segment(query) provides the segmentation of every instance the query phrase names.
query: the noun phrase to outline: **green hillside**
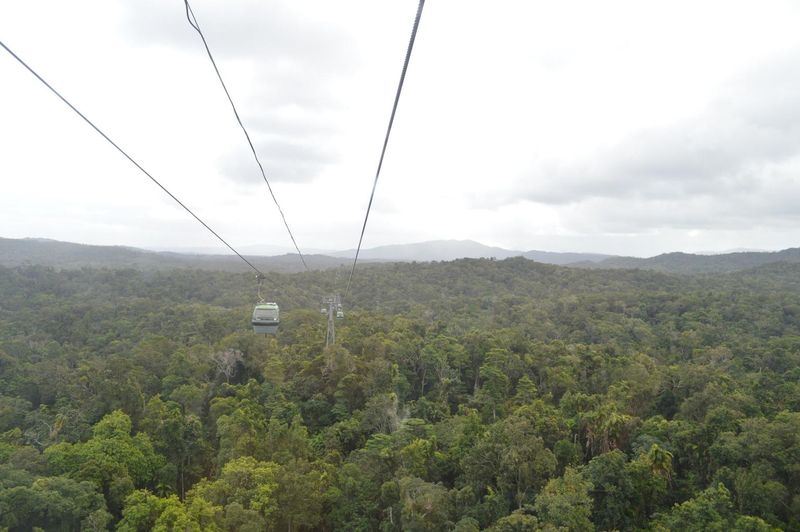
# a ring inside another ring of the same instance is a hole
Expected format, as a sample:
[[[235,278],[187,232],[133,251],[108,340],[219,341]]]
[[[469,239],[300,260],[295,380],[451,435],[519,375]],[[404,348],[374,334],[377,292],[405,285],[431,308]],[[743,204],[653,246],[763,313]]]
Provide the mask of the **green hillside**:
[[[582,262],[581,267],[605,269],[645,269],[657,271],[676,273],[703,273],[740,271],[778,262],[800,262],[800,248],[791,248],[775,252],[741,252],[712,255],[698,255],[678,252],[664,254],[649,258],[619,257],[611,257],[598,262]]]
[[[181,253],[149,251],[130,247],[89,245],[43,239],[14,239],[0,238],[0,266],[12,267],[26,265],[43,265],[61,269],[104,268],[148,270],[198,269],[214,271],[242,272],[251,271],[247,265],[234,255],[185,254]],[[249,260],[263,271],[292,272],[303,271],[303,266],[296,253],[277,256],[248,256]],[[312,269],[334,268],[351,262],[352,259],[335,258],[322,255],[308,255],[304,257]]]

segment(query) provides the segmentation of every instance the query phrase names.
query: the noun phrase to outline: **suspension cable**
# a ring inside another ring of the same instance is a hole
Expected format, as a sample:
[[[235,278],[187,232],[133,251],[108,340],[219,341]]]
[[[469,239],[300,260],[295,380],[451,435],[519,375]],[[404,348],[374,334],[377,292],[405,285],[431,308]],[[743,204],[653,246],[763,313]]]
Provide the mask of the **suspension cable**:
[[[255,160],[260,170],[263,179],[267,186],[272,199],[278,210],[292,242],[306,271],[309,270],[303,255],[292,233],[283,211],[276,197],[267,177],[263,166],[259,159],[249,134],[243,123],[211,52],[208,44],[188,0],[184,0],[187,20],[192,27],[199,35],[218,78],[230,104],[236,119],[243,132]]]
[[[243,256],[197,215],[191,210],[145,169],[89,119],[82,113],[44,79],[4,43],[0,40],[0,45],[15,59],[32,74],[54,94],[87,123],[109,143],[176,202],[237,256],[242,260],[259,275],[264,276],[262,272]]]
[[[402,70],[395,97],[383,145],[366,212],[358,244],[351,271],[350,272],[345,293],[345,298],[349,294],[365,231],[376,189],[388,143],[405,78],[423,9],[425,0],[419,0],[419,3]]]

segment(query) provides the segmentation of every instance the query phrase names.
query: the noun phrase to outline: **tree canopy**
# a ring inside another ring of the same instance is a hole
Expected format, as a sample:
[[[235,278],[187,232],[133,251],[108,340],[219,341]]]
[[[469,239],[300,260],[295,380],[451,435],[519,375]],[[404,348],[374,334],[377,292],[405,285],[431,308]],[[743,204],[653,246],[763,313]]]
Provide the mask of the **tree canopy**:
[[[730,274],[677,275],[635,270],[578,270],[515,259],[365,266],[358,271],[334,347],[324,345],[326,323],[317,306],[320,297],[337,289],[332,271],[271,275],[264,288],[281,306],[281,329],[275,337],[255,336],[249,328],[254,283],[248,274],[190,270],[147,272],[105,269],[59,270],[38,266],[0,267],[0,530],[320,530],[520,530],[800,530],[800,265],[778,263]]]

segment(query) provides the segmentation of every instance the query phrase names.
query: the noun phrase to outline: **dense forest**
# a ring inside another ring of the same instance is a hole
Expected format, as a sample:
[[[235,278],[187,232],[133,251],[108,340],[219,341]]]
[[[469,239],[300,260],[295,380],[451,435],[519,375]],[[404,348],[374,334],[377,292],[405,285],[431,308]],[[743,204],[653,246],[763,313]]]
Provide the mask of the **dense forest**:
[[[776,263],[737,273],[682,275],[635,270],[580,270],[516,259],[368,265],[359,269],[332,347],[324,347],[326,319],[319,311],[321,298],[340,287],[344,274],[336,270],[268,276],[268,295],[282,306],[281,328],[277,336],[254,335],[248,325],[256,288],[253,275],[195,270],[149,271],[87,268],[61,271],[41,266],[0,267],[0,530],[22,530],[421,531],[800,530],[800,263]]]

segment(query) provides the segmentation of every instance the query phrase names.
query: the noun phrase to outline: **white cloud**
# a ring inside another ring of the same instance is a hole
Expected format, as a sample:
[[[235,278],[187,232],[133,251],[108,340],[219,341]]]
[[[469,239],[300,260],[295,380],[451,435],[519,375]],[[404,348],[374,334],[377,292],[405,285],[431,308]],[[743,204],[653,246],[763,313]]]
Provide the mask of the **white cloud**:
[[[444,238],[469,238],[514,248],[644,253],[693,248],[786,247],[800,242],[797,218],[800,63],[800,6],[791,1],[654,3],[636,1],[535,3],[516,1],[443,0],[427,3],[367,233],[366,245]],[[355,246],[417,2],[373,1],[194,0],[195,11],[297,238],[302,247],[334,249]],[[0,36],[234,245],[291,245],[265,189],[199,40],[184,18],[182,2],[89,0],[80,3],[11,1],[0,4]],[[6,97],[0,100],[0,147],[0,234],[155,247],[211,245],[207,234],[48,93],[7,56],[1,56],[0,75]]]

